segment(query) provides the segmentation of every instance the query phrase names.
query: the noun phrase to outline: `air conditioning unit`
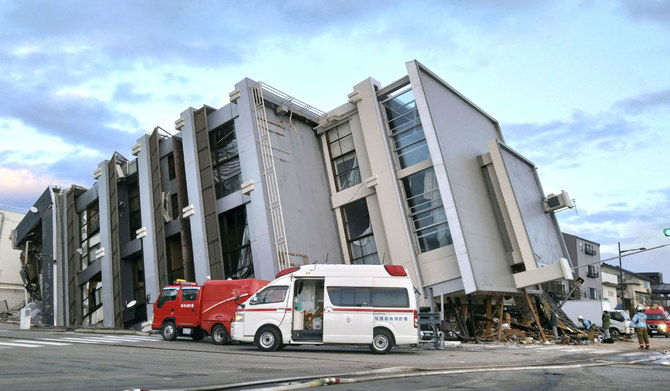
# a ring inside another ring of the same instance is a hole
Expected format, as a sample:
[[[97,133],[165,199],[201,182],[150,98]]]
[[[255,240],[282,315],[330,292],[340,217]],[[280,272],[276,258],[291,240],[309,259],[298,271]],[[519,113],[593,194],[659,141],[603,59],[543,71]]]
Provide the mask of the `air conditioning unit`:
[[[568,208],[573,208],[574,204],[572,200],[566,191],[562,190],[560,194],[550,194],[545,197],[543,201],[544,207],[545,212],[553,212],[561,210]]]

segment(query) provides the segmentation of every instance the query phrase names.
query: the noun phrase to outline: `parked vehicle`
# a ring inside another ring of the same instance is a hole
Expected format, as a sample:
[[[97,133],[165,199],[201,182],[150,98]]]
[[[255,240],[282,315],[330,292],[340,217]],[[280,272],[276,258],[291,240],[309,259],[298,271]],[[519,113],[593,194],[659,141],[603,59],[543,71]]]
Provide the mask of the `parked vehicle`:
[[[182,280],[178,280],[172,285],[164,287],[154,305],[154,311],[152,329],[160,331],[164,339],[170,341],[174,340],[179,336],[189,336],[196,341],[202,340],[206,335],[211,335],[213,344],[226,344],[230,342],[230,325],[240,300],[245,300],[269,282],[253,279],[240,279],[238,280],[208,280],[202,286]]]
[[[418,322],[416,300],[413,286],[407,272],[401,265],[332,265],[320,264],[292,268],[281,271],[274,280],[239,307],[231,327],[232,340],[255,343],[260,351],[273,351],[293,344],[368,344],[373,352],[380,354],[387,353],[396,345],[416,345],[418,341]]]
[[[669,315],[665,308],[661,306],[651,306],[644,312],[647,317],[646,322],[649,334],[649,336],[660,335],[664,335],[666,338],[670,336],[670,320]]]
[[[630,317],[626,311],[612,309],[609,301],[605,300],[601,301],[597,300],[568,300],[563,304],[562,309],[570,318],[575,324],[580,325],[578,318],[580,315],[596,324],[600,328],[602,328],[602,317],[603,311],[608,311],[611,317],[610,328],[610,336],[616,337],[621,334],[631,334],[635,331],[630,325]]]

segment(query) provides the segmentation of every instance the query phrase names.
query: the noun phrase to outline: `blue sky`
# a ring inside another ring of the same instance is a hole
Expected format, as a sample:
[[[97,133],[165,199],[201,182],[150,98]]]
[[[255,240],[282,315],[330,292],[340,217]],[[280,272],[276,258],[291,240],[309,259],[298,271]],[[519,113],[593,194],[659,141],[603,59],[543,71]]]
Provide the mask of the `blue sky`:
[[[127,156],[137,138],[157,126],[171,131],[179,114],[188,107],[223,106],[236,82],[245,77],[259,80],[326,112],[346,102],[353,85],[371,76],[385,85],[407,74],[403,63],[414,58],[420,61],[499,121],[507,144],[537,164],[545,193],[568,191],[578,208],[558,213],[562,230],[601,244],[602,259],[616,255],[617,241],[626,249],[670,243],[661,231],[670,225],[670,163],[670,1],[596,0],[550,2],[533,0],[413,1],[119,1],[109,2],[0,0],[0,204],[29,208],[48,184],[91,186],[96,165],[117,151]],[[624,268],[635,271],[661,271],[670,281],[670,247],[624,258]]]

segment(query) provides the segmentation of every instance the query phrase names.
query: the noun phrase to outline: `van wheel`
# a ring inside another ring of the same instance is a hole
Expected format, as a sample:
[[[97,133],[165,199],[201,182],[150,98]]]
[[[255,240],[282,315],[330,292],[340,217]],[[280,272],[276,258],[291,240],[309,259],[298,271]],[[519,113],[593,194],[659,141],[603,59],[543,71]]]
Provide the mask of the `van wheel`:
[[[198,328],[193,330],[191,336],[193,340],[197,342],[202,340],[203,339],[205,334],[202,329],[198,327]]]
[[[224,326],[219,323],[212,328],[211,333],[213,343],[219,345],[230,344],[230,338],[229,334]]]
[[[177,337],[177,329],[175,323],[172,321],[167,321],[163,326],[161,333],[165,341],[174,341]]]
[[[275,351],[280,347],[281,343],[281,339],[279,331],[272,327],[262,327],[258,332],[255,339],[256,344],[258,349],[262,351]]]
[[[390,351],[394,344],[392,337],[389,332],[383,329],[379,329],[375,331],[372,344],[370,346],[371,351],[377,354],[384,354]]]
[[[612,338],[616,338],[619,337],[620,333],[618,329],[614,328],[610,328],[610,335]]]

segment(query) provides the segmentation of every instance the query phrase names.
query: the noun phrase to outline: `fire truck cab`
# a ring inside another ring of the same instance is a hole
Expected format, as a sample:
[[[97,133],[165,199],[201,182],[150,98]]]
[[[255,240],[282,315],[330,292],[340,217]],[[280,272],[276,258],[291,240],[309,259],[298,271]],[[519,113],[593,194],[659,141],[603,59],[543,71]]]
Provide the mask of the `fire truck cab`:
[[[179,336],[190,336],[194,341],[199,341],[208,335],[212,335],[212,342],[216,344],[226,344],[230,342],[230,325],[236,309],[239,304],[269,282],[253,279],[242,279],[238,280],[208,280],[202,285],[177,279],[174,284],[164,287],[154,305],[154,316],[151,328],[160,332],[164,339],[170,341],[174,340]]]
[[[648,308],[645,312],[647,318],[646,322],[649,333],[650,336],[659,335],[664,335],[666,338],[670,336],[670,320],[669,315],[665,308],[661,306],[653,306]]]

